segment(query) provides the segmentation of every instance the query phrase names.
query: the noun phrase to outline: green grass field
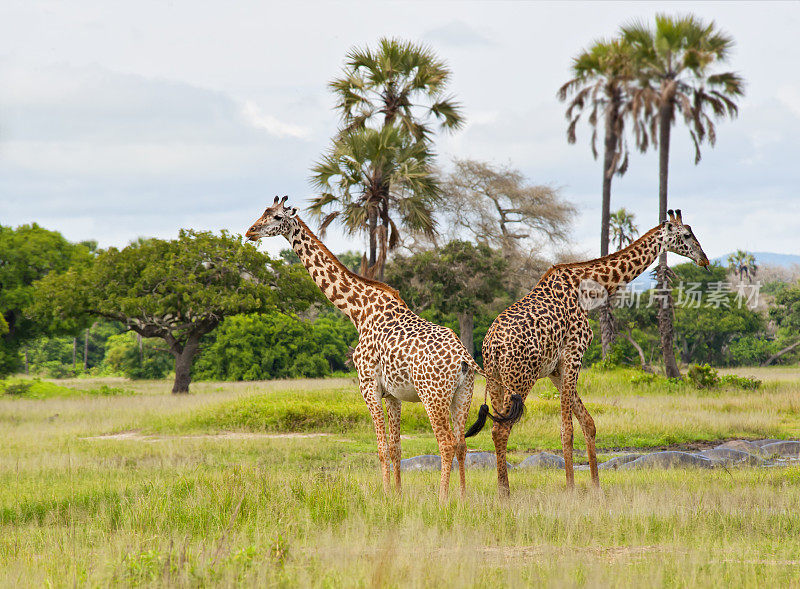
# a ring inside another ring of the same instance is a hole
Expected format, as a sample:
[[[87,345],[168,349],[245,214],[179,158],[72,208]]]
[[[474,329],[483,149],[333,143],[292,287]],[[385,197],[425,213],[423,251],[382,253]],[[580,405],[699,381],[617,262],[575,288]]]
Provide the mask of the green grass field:
[[[563,471],[511,471],[512,499],[498,501],[493,471],[467,471],[468,499],[459,501],[456,480],[452,481],[453,500],[442,510],[437,505],[438,473],[404,472],[402,497],[383,497],[371,423],[353,379],[251,383],[194,383],[189,397],[170,396],[170,383],[99,379],[61,381],[68,391],[39,386],[47,394],[0,395],[0,586],[216,586],[423,587],[614,586],[725,587],[800,586],[800,467],[785,468],[601,472],[602,494],[589,489],[587,472],[576,472],[576,492],[566,493]],[[603,460],[622,447],[661,447],[735,438],[800,438],[800,369],[738,370],[765,380],[761,389],[700,391],[690,386],[631,384],[632,372],[583,372],[580,393],[595,418]],[[551,384],[541,382],[528,399],[528,413],[512,434],[510,460],[516,463],[533,450],[560,448],[558,406]],[[403,456],[437,451],[421,406],[403,405]],[[467,443],[471,449],[492,450],[488,429]],[[478,385],[473,400],[473,414],[483,399],[483,384]],[[582,462],[582,437],[576,424],[577,463]]]

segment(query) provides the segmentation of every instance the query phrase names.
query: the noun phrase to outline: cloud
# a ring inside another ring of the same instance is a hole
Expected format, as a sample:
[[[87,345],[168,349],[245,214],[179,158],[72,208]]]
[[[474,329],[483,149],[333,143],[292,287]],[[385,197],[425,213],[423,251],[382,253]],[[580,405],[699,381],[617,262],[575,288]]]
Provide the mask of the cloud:
[[[270,115],[263,113],[255,102],[248,100],[242,105],[242,113],[249,123],[254,127],[265,130],[270,134],[279,137],[285,137],[306,138],[310,135],[310,131],[305,127],[298,126],[282,122]]]
[[[457,47],[473,47],[494,45],[494,42],[479,32],[473,27],[459,20],[456,20],[430,30],[426,32],[422,35],[423,39],[430,42]]]

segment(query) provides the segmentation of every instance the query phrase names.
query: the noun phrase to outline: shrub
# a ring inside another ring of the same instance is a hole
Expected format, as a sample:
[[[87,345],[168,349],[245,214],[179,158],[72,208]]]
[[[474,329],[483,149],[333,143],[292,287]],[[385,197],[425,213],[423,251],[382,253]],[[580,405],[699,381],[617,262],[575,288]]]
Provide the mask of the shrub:
[[[719,384],[720,378],[717,371],[712,367],[707,364],[699,365],[696,364],[691,366],[687,374],[689,381],[697,387],[703,389],[713,388]]]
[[[732,374],[725,375],[720,378],[720,384],[737,388],[752,390],[758,389],[761,385],[762,381],[756,378],[742,377]]]

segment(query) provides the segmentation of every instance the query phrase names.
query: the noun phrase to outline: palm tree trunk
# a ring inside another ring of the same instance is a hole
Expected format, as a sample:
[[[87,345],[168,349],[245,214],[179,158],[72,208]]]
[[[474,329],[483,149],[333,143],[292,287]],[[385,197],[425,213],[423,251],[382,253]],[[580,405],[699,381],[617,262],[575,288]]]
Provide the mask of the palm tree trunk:
[[[374,207],[370,207],[368,214],[369,244],[369,268],[375,265],[377,257],[377,238],[378,212]]]
[[[667,255],[664,251],[659,257],[657,273],[657,288],[659,293],[665,295],[660,302],[658,312],[658,322],[665,373],[668,378],[680,378],[681,375],[676,362],[673,344],[673,304],[668,276]],[[668,174],[670,139],[672,112],[673,105],[668,101],[660,107],[659,114],[659,222],[663,222],[667,217]]]
[[[609,252],[610,214],[611,185],[613,174],[613,164],[619,140],[614,131],[614,118],[616,114],[616,108],[610,104],[605,117],[605,132],[601,216],[601,233],[600,256],[606,256]],[[616,339],[617,333],[611,305],[607,300],[599,310],[599,321],[600,325],[602,358],[605,358]]]

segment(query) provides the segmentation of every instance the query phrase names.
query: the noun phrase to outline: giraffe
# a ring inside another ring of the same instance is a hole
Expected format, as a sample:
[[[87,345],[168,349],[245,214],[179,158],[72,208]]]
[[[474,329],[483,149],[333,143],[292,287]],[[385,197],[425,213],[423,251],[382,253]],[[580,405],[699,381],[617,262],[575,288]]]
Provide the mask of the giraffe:
[[[501,313],[494,321],[485,337],[482,348],[487,386],[487,392],[496,413],[526,398],[534,383],[540,378],[549,377],[560,393],[561,413],[561,437],[568,489],[574,487],[573,457],[573,413],[580,424],[586,441],[592,484],[600,488],[596,458],[594,422],[578,395],[577,384],[582,358],[592,339],[586,309],[599,292],[602,297],[613,295],[621,285],[641,274],[663,251],[670,251],[689,258],[700,266],[709,266],[709,261],[689,226],[683,223],[680,210],[669,210],[669,218],[620,251],[590,261],[555,265],[545,273],[530,293]],[[492,431],[497,457],[498,490],[501,496],[509,496],[509,487],[506,460],[507,443],[514,420],[495,421]],[[488,408],[484,402],[478,419],[467,434],[478,433],[484,424]]]
[[[399,493],[401,486],[400,466],[401,454],[400,431],[401,402],[422,402],[431,423],[441,454],[440,503],[447,501],[451,467],[454,455],[458,459],[461,495],[465,496],[465,424],[472,397],[475,373],[481,370],[451,329],[430,323],[413,313],[394,289],[383,283],[362,277],[350,271],[334,256],[297,215],[297,209],[285,207],[286,195],[280,201],[276,195],[273,203],[245,234],[252,242],[267,236],[283,235],[288,240],[312,278],[328,299],[349,317],[358,331],[359,340],[352,359],[358,373],[360,391],[370,412],[376,434],[384,491],[390,492],[390,461],[393,465],[395,488]],[[383,409],[384,399],[386,403],[386,424]]]

